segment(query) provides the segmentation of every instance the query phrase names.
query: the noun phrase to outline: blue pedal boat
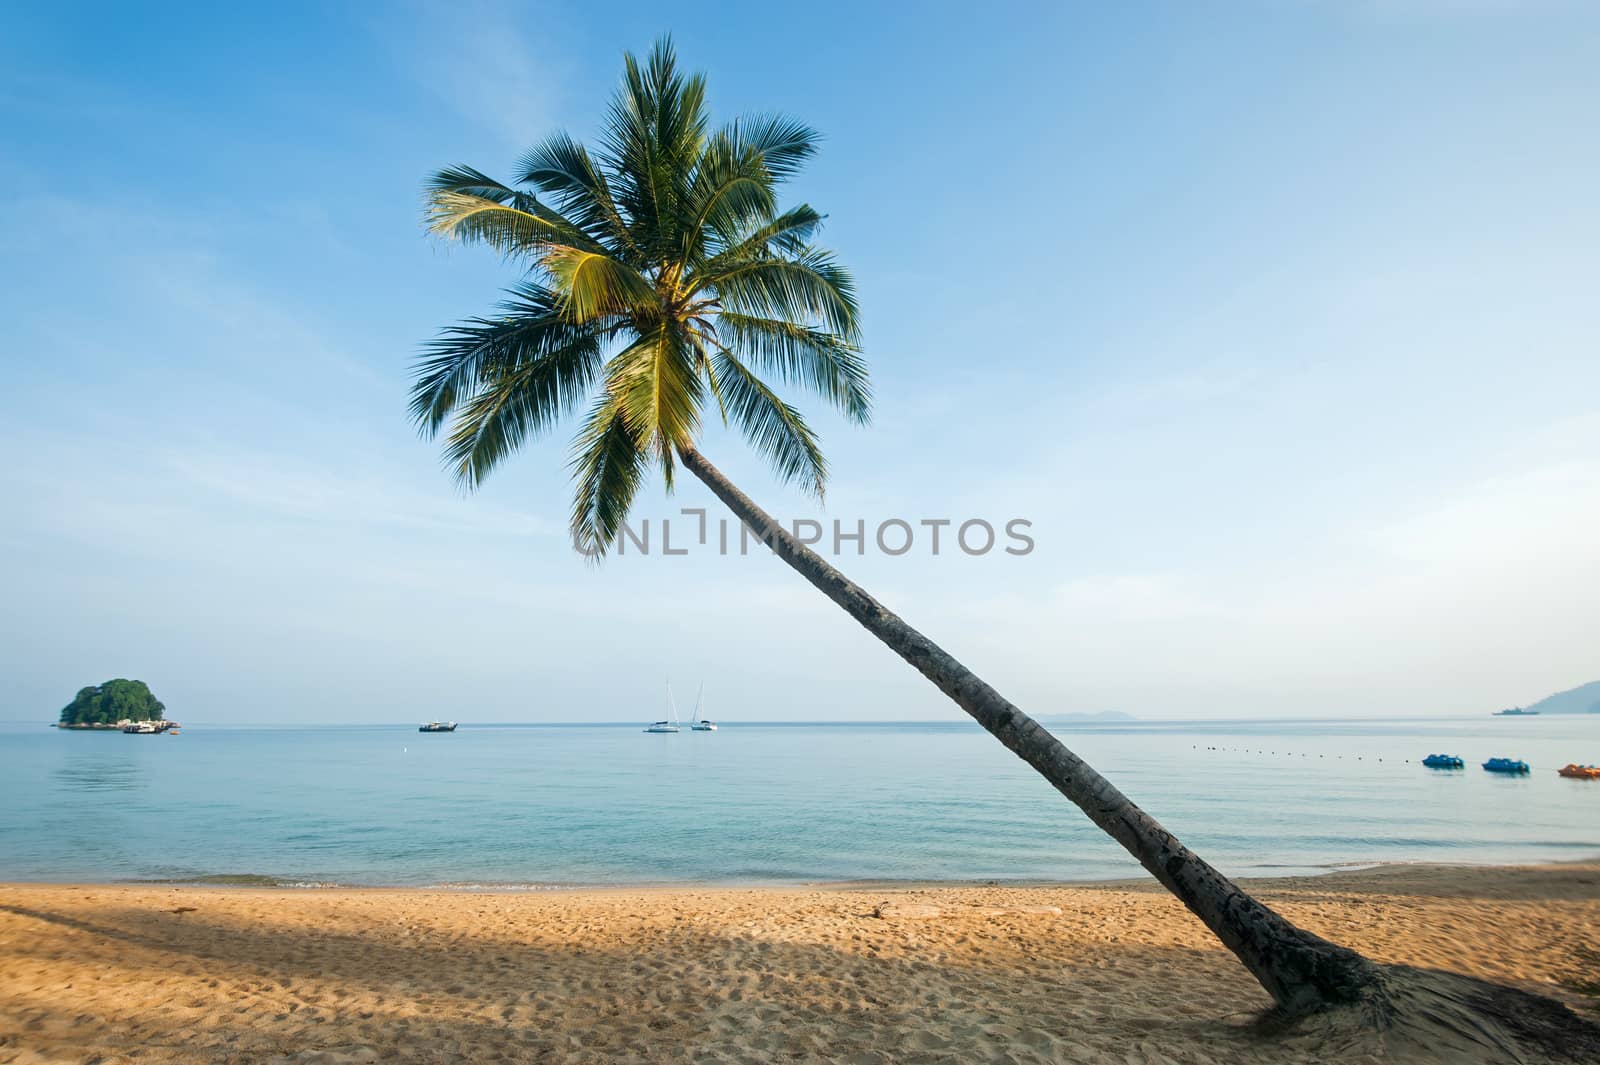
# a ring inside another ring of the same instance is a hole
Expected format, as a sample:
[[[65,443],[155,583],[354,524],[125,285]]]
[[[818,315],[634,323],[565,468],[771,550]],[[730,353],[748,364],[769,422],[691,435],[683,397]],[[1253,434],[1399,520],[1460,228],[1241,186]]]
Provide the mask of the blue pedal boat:
[[[1498,773],[1518,775],[1527,775],[1531,769],[1525,761],[1496,757],[1484,762],[1482,768],[1487,771]]]
[[[1437,769],[1463,769],[1465,764],[1462,757],[1444,754],[1430,754],[1423,759],[1422,763],[1425,767]]]

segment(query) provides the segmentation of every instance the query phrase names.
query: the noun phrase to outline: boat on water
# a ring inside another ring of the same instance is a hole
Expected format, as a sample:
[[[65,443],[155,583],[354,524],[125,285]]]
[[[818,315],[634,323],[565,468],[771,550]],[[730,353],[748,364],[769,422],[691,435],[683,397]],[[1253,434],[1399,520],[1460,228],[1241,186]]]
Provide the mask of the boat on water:
[[[424,733],[435,733],[454,732],[458,725],[453,721],[432,721],[427,723],[420,725],[418,731]]]
[[[1573,779],[1600,780],[1600,766],[1592,765],[1581,765],[1573,763],[1556,770],[1560,776]]]
[[[702,682],[698,693],[694,711],[691,717],[691,731],[702,732],[717,731],[718,726],[715,722],[702,716],[701,706],[704,686]]]
[[[125,721],[120,723],[120,729],[124,734],[152,735],[165,733],[178,727],[177,723],[163,720],[157,721]]]
[[[1465,765],[1464,760],[1458,756],[1443,754],[1430,754],[1421,761],[1425,767],[1436,769],[1463,769]]]
[[[1527,710],[1520,708],[1511,708],[1496,712],[1491,716],[1539,716],[1541,711],[1531,710]]]
[[[1527,775],[1531,769],[1525,761],[1506,758],[1495,757],[1482,764],[1482,769],[1491,772],[1515,775]]]
[[[668,715],[667,719],[656,721],[644,730],[645,733],[674,734],[681,731],[678,717],[669,682],[667,686],[667,695]]]

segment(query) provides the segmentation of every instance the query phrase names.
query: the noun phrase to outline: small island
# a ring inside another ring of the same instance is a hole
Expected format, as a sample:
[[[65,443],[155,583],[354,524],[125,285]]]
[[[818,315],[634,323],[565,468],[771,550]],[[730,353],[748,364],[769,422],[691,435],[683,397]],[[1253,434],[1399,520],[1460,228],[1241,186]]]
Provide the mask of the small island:
[[[81,689],[72,702],[62,709],[56,728],[79,730],[116,730],[146,734],[161,733],[177,727],[177,723],[165,719],[165,705],[156,698],[144,681],[118,678]]]

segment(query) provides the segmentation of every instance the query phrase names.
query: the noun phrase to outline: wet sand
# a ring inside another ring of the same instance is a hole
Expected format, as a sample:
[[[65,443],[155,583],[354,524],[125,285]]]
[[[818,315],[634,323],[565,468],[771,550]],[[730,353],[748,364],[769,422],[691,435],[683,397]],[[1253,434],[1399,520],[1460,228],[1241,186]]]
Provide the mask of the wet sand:
[[[1151,883],[1086,886],[619,890],[525,894],[115,886],[9,885],[0,887],[0,1063],[98,1063],[590,1062],[1103,1063],[1377,1062],[1398,1060],[1368,1034],[1333,1047],[1315,1031],[1265,1036],[1250,1023],[1269,1000],[1188,912]],[[1474,975],[1556,998],[1600,1021],[1600,866],[1599,862],[1524,868],[1390,867],[1318,877],[1254,882],[1259,893],[1298,923],[1376,958]]]

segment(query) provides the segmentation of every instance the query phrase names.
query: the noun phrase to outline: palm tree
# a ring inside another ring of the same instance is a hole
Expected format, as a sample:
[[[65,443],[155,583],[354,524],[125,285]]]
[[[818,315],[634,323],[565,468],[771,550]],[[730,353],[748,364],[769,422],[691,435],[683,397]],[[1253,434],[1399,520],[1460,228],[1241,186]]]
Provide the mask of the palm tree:
[[[528,270],[495,317],[472,319],[441,333],[416,366],[411,412],[425,436],[444,432],[445,460],[461,483],[475,487],[507,454],[589,401],[570,458],[576,488],[570,525],[576,546],[598,559],[615,543],[630,505],[653,465],[670,488],[679,462],[772,547],[776,554],[932,682],[1123,846],[1235,953],[1287,1016],[1339,1005],[1389,999],[1393,972],[1293,925],[1210,866],[1015,705],[800,542],[737,488],[696,447],[707,409],[737,427],[783,478],[820,497],[828,472],[815,433],[767,379],[807,388],[860,424],[869,420],[871,400],[853,284],[831,253],[813,243],[823,217],[807,204],[779,209],[776,187],[816,151],[817,134],[782,117],[741,118],[713,131],[706,114],[704,78],[680,74],[670,42],[661,41],[643,64],[630,54],[595,153],[561,133],[528,151],[511,186],[464,165],[440,171],[428,184],[428,225],[433,234],[486,244]]]

